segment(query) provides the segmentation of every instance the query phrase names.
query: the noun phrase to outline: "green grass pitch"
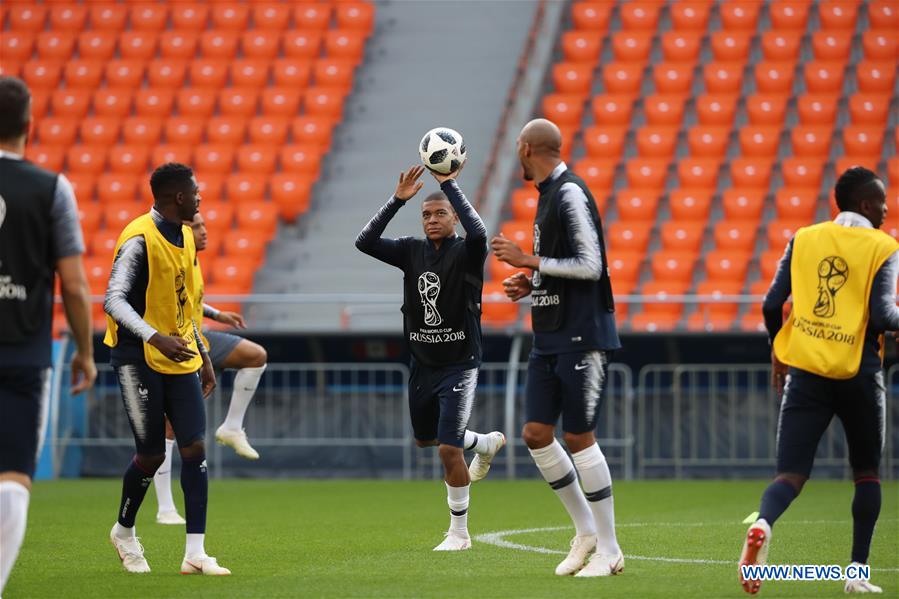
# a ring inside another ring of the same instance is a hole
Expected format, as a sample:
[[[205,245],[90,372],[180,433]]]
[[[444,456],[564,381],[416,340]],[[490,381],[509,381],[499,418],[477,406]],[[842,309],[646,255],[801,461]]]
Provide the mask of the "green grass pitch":
[[[493,545],[476,538],[489,532],[544,528],[557,530],[506,535],[504,541],[565,552],[572,530],[562,507],[546,484],[538,480],[512,482],[488,479],[473,486],[469,525],[476,542],[470,552],[432,553],[449,523],[443,482],[226,480],[211,482],[206,548],[234,573],[226,578],[182,576],[178,573],[183,550],[183,528],[154,524],[155,500],[151,489],[136,525],[153,572],[142,575],[125,574],[107,537],[118,506],[119,480],[85,480],[36,483],[32,497],[27,537],[4,596],[10,599],[21,597],[476,597],[631,597],[743,597],[735,566],[746,526],[740,521],[756,508],[765,482],[702,481],[617,482],[614,487],[621,546],[627,557],[623,575],[600,579],[558,578],[552,571],[562,556]],[[812,481],[775,528],[769,564],[847,564],[851,540],[851,483]],[[883,507],[872,550],[873,581],[889,593],[899,593],[899,483],[884,483]],[[842,597],[842,584],[835,582],[765,582],[760,597]],[[730,563],[683,563],[669,559],[726,561]]]

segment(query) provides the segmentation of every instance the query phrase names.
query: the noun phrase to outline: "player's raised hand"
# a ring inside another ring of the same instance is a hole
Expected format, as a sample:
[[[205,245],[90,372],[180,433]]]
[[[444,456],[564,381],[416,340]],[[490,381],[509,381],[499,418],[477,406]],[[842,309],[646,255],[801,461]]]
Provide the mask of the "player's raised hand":
[[[535,270],[539,269],[539,258],[526,254],[512,241],[500,234],[491,240],[491,247],[496,255],[497,259],[517,268],[530,268]]]
[[[167,358],[173,361],[177,362],[186,361],[198,354],[190,349],[188,341],[178,336],[161,335],[156,332],[148,341],[149,344],[156,348]]]
[[[207,354],[203,354],[203,364],[200,371],[200,377],[203,397],[207,399],[217,385],[217,383],[214,368]]]
[[[448,180],[453,180],[458,178],[465,166],[466,162],[463,161],[459,168],[452,172],[445,175],[432,170],[428,169],[439,185]]]
[[[419,165],[411,167],[406,171],[399,174],[399,182],[395,191],[394,196],[399,200],[404,202],[410,199],[423,187],[423,183],[419,180],[425,170],[424,166]]]
[[[85,356],[79,353],[75,353],[71,361],[71,377],[70,382],[72,395],[76,395],[89,389],[93,386],[97,376],[97,371],[95,363],[92,356]]]
[[[238,329],[245,329],[247,328],[243,317],[239,313],[227,311],[220,311],[215,320],[220,323],[225,324]]]
[[[530,279],[523,273],[516,273],[511,276],[503,280],[502,284],[506,295],[511,301],[516,301],[530,294],[532,289]]]

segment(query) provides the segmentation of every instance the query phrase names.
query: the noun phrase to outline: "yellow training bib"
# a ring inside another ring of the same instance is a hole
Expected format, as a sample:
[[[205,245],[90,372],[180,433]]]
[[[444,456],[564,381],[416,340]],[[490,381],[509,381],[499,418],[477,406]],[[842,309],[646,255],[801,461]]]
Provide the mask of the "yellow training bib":
[[[858,373],[869,314],[870,293],[876,273],[888,258],[899,249],[897,241],[882,231],[859,227],[844,227],[831,221],[799,229],[794,238],[791,263],[791,275],[793,306],[790,316],[774,340],[773,348],[778,359],[785,364],[829,378],[848,379]]]
[[[177,335],[187,340],[190,348],[198,354],[185,362],[175,362],[167,358],[157,349],[147,343],[143,344],[145,360],[150,368],[164,374],[185,374],[197,372],[203,364],[194,335],[193,321],[195,296],[194,285],[193,262],[196,252],[190,227],[182,226],[184,247],[180,248],[168,242],[159,231],[150,213],[137,218],[125,227],[116,244],[114,255],[117,255],[122,244],[132,237],[143,236],[146,243],[149,276],[146,292],[146,309],[142,318],[162,335]],[[104,343],[112,348],[118,344],[118,324],[107,314],[107,328]]]

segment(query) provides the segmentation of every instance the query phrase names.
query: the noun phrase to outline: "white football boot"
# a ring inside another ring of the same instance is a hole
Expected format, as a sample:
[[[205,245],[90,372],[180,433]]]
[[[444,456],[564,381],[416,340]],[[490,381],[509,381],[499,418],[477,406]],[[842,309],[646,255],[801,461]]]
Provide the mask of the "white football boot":
[[[185,520],[175,509],[162,512],[157,512],[156,519],[156,524],[171,525],[181,525],[186,524]]]
[[[559,563],[555,570],[555,574],[561,576],[568,576],[573,575],[582,569],[590,556],[595,551],[596,545],[596,535],[586,535],[582,536],[575,536],[570,543],[571,548],[565,559]]]
[[[607,554],[594,553],[587,564],[574,576],[579,577],[594,577],[611,576],[616,575],[622,572],[624,568],[624,558],[623,554],[619,553],[615,555]]]
[[[766,520],[760,518],[750,526],[747,532],[738,566],[751,565],[762,565],[766,564],[772,534],[771,529]],[[760,591],[761,580],[745,580],[740,569],[740,581],[746,593],[755,594]]]
[[[844,593],[877,593],[879,594],[883,592],[881,587],[872,584],[867,580],[847,580],[844,587]],[[864,565],[853,561],[850,566],[860,566]]]
[[[260,457],[258,453],[248,442],[247,437],[243,429],[238,430],[228,429],[222,425],[216,431],[215,436],[216,440],[219,444],[232,447],[239,456],[249,460],[256,460]]]
[[[180,573],[184,575],[195,575],[226,576],[231,574],[230,570],[217,564],[216,558],[204,555],[196,557],[185,557],[181,565]]]
[[[121,539],[114,534],[115,528],[114,526],[110,533],[110,541],[116,550],[123,566],[126,571],[134,573],[147,573],[151,571],[147,561],[144,557],[144,549],[136,536],[126,539]]]
[[[484,479],[490,468],[493,459],[506,443],[503,433],[498,431],[494,431],[487,434],[490,444],[488,451],[484,453],[476,453],[469,467],[469,475],[472,483]]]
[[[445,535],[445,539],[437,546],[432,551],[460,551],[470,549],[472,545],[471,540],[469,536],[463,536],[454,531],[450,530]]]

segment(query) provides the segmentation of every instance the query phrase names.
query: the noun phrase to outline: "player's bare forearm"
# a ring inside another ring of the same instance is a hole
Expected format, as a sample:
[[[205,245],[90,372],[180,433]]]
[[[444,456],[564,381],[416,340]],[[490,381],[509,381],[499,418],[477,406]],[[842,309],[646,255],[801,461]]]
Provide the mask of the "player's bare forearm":
[[[91,315],[89,289],[84,272],[80,255],[61,259],[57,265],[57,270],[60,276],[60,284],[62,297],[67,320],[71,329],[76,345],[78,353],[87,357],[93,357],[93,345],[91,335]]]
[[[496,236],[491,241],[491,247],[499,260],[517,268],[528,268],[532,270],[540,270],[540,257],[528,254],[524,252],[512,241],[502,236]]]

